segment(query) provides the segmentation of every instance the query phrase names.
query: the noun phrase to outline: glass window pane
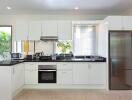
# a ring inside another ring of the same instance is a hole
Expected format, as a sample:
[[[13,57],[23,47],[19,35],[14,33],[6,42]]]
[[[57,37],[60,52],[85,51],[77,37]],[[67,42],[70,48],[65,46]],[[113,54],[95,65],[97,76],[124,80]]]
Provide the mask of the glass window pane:
[[[91,55],[95,54],[95,53],[96,49],[95,51],[96,39],[96,28],[95,26],[83,25],[74,25],[73,30],[73,37],[74,51],[74,55]]]
[[[16,41],[14,41],[13,48],[13,52],[18,52],[16,51],[17,49],[16,43],[17,45]]]
[[[20,53],[22,52],[22,43],[23,42],[19,41],[17,43],[17,52]]]

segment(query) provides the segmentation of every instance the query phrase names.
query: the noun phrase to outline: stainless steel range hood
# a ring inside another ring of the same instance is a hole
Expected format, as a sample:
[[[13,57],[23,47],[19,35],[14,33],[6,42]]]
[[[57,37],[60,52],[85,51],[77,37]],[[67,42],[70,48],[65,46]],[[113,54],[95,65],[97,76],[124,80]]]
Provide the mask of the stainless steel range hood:
[[[45,41],[58,41],[58,36],[42,36],[41,35],[40,40]]]

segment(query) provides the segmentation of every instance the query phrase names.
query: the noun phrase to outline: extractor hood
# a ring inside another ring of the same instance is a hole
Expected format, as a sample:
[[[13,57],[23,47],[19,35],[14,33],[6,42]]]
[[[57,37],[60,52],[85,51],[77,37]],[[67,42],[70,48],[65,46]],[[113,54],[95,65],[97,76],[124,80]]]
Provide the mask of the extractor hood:
[[[42,36],[41,35],[40,40],[45,41],[58,41],[58,36]]]

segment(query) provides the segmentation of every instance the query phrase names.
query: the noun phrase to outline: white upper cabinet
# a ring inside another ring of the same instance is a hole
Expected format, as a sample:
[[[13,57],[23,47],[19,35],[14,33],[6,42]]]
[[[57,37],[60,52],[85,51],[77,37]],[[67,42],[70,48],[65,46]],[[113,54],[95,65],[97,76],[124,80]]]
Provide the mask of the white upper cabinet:
[[[111,30],[132,30],[132,16],[109,16],[104,20],[108,22],[108,29]]]
[[[69,20],[58,20],[60,21],[56,20],[48,20],[46,21],[29,21],[31,22],[25,21],[17,21],[15,25],[13,30],[14,30],[13,38],[15,41],[22,40],[40,40],[40,37],[43,36],[58,36],[59,38],[59,40],[72,40],[72,22]]]
[[[75,64],[74,62],[73,67],[73,84],[88,84],[88,64],[86,63],[77,63]]]
[[[39,21],[33,21],[29,23],[29,38],[27,39],[32,40],[40,40],[41,32],[42,34],[41,27],[41,22]]]
[[[121,25],[123,24],[122,20],[122,16],[109,16],[105,19],[108,23],[108,29],[111,30],[122,30],[123,26]]]
[[[58,28],[59,40],[72,40],[72,22],[69,20],[63,20],[65,21],[61,20],[63,21],[58,21]]]
[[[123,19],[123,24],[124,30],[132,30],[132,16],[124,16]]]
[[[58,22],[56,21],[44,21],[42,24],[42,36],[58,36]]]
[[[28,38],[29,31],[28,30],[28,26],[29,26],[27,21],[17,21],[14,27],[13,38],[14,41],[25,40],[29,39]]]

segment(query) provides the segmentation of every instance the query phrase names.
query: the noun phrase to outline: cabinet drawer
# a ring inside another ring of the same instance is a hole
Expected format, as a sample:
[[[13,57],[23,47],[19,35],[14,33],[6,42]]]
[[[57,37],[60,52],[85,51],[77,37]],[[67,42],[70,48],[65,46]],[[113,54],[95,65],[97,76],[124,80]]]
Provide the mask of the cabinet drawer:
[[[57,70],[72,70],[73,69],[72,64],[64,63],[59,64],[57,66]]]
[[[29,63],[25,64],[25,70],[38,70],[38,64],[32,63]]]

